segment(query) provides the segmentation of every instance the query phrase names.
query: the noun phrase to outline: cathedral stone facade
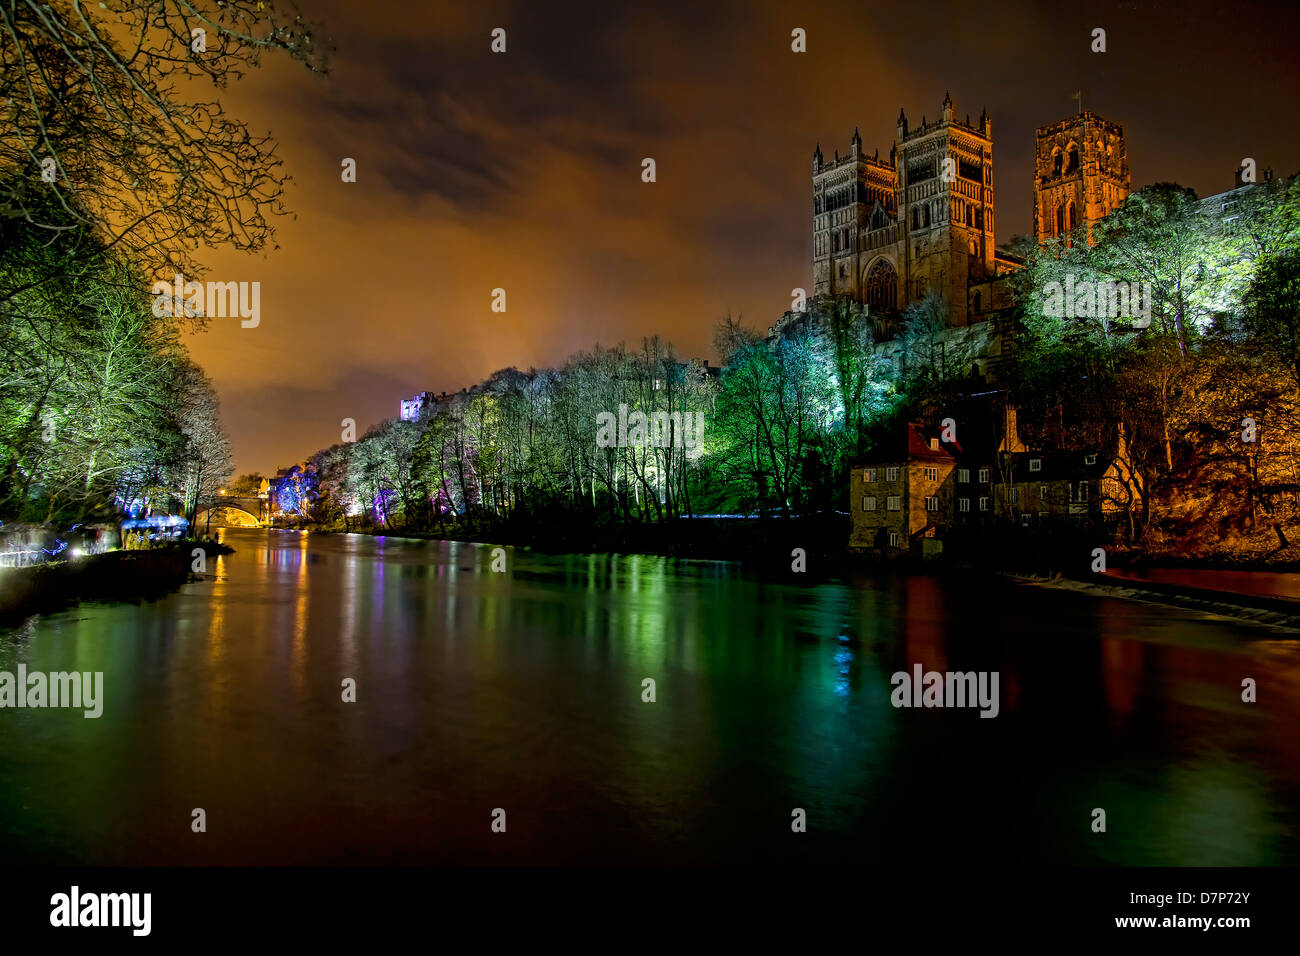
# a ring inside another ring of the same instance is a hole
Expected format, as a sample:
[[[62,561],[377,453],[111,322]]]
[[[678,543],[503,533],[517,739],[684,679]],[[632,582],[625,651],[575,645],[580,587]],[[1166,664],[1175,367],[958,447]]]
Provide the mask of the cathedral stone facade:
[[[996,255],[994,237],[995,215],[991,120],[985,110],[977,123],[957,119],[950,95],[945,97],[937,120],[912,127],[900,109],[896,136],[886,160],[864,153],[860,133],[855,130],[847,154],[827,160],[818,145],[812,159],[814,296],[845,296],[864,303],[877,317],[895,315],[933,290],[945,297],[952,326],[968,326],[1011,304],[1008,285],[999,279],[1020,266],[1016,260]],[[1122,204],[1129,191],[1129,172],[1122,128],[1088,111],[1036,131],[1034,233],[1040,241],[1084,223],[1090,225]]]
[[[1086,224],[1088,239],[1092,241],[1092,225],[1121,206],[1132,189],[1123,128],[1088,110],[1062,121],[1037,129],[1035,143],[1035,180],[1034,235],[1038,242],[1064,234]]]
[[[882,445],[851,471],[852,526],[849,547],[893,557],[909,554],[927,557],[941,553],[947,535],[958,532],[970,535],[1008,521],[1025,528],[1062,522],[1094,523],[1104,519],[1124,477],[1123,431],[1108,447],[1044,451],[1028,448],[1020,438],[1014,409],[997,390],[1001,370],[1015,354],[1014,305],[1009,275],[1023,263],[995,253],[992,125],[985,111],[977,124],[956,121],[950,97],[945,97],[938,121],[912,130],[902,112],[888,160],[864,156],[856,130],[847,155],[827,162],[818,146],[812,163],[814,296],[849,297],[866,304],[879,329],[889,329],[889,319],[933,290],[945,297],[950,327],[940,333],[942,357],[974,382],[996,388],[977,392],[989,403],[961,419],[961,445],[919,422],[909,422],[900,440]],[[1038,243],[1075,233],[1092,241],[1092,225],[1121,206],[1131,190],[1123,128],[1089,111],[1035,130],[1033,235]],[[902,338],[884,335],[872,348],[903,370],[909,361]],[[1232,193],[1209,203],[1227,217],[1236,206]]]
[[[814,295],[849,296],[881,311],[898,311],[934,290],[946,298],[954,325],[975,321],[988,302],[975,303],[968,294],[972,283],[985,282],[1000,272],[994,248],[994,199],[991,119],[984,112],[977,123],[957,120],[950,96],[945,96],[938,119],[912,128],[901,109],[888,161],[863,153],[860,135],[855,130],[848,155],[827,161],[818,146],[812,162],[814,262]]]

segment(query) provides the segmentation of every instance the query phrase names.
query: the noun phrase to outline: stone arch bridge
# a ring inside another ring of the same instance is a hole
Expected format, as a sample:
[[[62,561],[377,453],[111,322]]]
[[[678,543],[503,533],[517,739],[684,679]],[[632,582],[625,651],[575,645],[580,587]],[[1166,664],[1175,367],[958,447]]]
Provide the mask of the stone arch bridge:
[[[207,527],[210,517],[212,525],[221,526],[246,527],[264,527],[268,524],[269,514],[269,503],[264,499],[254,496],[221,495],[213,501],[210,507],[199,511],[196,515],[195,524]]]

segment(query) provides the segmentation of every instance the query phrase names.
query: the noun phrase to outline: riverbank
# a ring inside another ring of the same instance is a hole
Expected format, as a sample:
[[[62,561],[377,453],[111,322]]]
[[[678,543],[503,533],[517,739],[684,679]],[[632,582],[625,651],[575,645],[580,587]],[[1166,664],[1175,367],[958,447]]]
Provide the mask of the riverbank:
[[[213,541],[186,541],[145,549],[115,551],[31,567],[0,569],[0,627],[13,627],[32,615],[48,613],[85,601],[136,601],[156,599],[199,577],[193,570],[193,549],[202,548],[206,557],[233,553],[233,549]]]
[[[546,554],[583,553],[653,555],[692,559],[737,561],[752,567],[779,573],[792,573],[796,549],[802,550],[805,573],[822,574],[839,571],[858,563],[856,556],[847,555],[843,546],[848,534],[848,515],[783,519],[760,519],[717,517],[685,518],[645,525],[583,525],[576,522],[562,526],[522,528],[505,523],[471,528],[449,527],[442,531],[389,530],[369,528],[344,532],[342,528],[310,529],[311,533],[354,533],[419,540],[445,540],[524,548]]]
[[[1084,581],[1090,579],[1097,539],[1084,531],[1065,529],[1053,534],[1014,531],[994,536],[952,534],[937,555],[923,558],[918,554],[882,557],[871,551],[846,550],[850,523],[849,515],[836,514],[792,518],[708,517],[682,518],[650,524],[593,524],[576,521],[542,527],[505,522],[468,526],[451,524],[440,530],[306,527],[312,533],[352,533],[417,540],[444,540],[519,547],[543,553],[641,554],[695,559],[737,561],[770,576],[803,573],[820,577],[848,570],[869,570],[893,573],[993,572],[1042,579],[1063,575]],[[1300,565],[1287,554],[1276,554],[1273,560],[1253,563],[1237,557],[1167,557],[1112,546],[1105,549],[1108,566],[1139,571],[1155,568],[1292,572],[1300,570]],[[804,572],[795,572],[796,549],[802,550]]]
[[[1093,581],[1062,576],[1046,577],[1021,574],[1005,573],[1007,577],[1036,586],[1167,607],[1176,607],[1300,633],[1300,602],[1270,596],[1208,589],[1188,585],[1132,579],[1118,579],[1099,576]]]

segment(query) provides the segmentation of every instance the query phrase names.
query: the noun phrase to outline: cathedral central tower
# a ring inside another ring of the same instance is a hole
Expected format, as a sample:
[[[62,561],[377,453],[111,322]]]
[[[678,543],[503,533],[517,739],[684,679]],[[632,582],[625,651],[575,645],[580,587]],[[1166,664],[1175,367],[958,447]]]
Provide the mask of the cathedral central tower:
[[[1065,120],[1037,129],[1035,140],[1035,172],[1034,235],[1038,242],[1068,233],[1086,225],[1088,242],[1092,242],[1092,227],[1099,220],[1121,206],[1131,190],[1131,183],[1123,127],[1089,111],[1084,111]]]

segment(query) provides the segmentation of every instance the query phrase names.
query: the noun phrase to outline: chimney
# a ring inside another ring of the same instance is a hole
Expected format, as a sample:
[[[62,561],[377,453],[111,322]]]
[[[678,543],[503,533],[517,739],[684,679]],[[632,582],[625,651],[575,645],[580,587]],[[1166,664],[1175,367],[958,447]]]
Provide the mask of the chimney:
[[[998,453],[1022,453],[1030,450],[1021,439],[1018,427],[1017,411],[1014,405],[1009,404],[1005,407],[1004,418],[1005,429],[998,449]]]

